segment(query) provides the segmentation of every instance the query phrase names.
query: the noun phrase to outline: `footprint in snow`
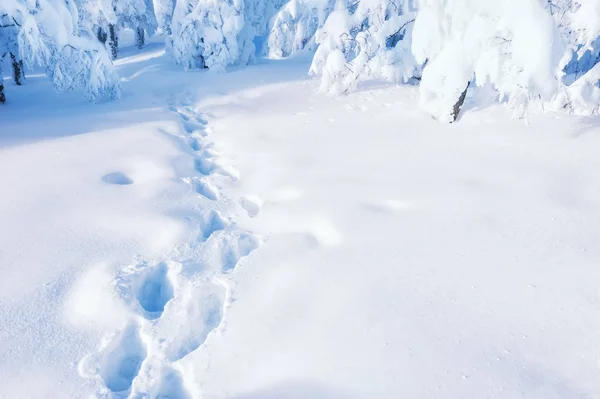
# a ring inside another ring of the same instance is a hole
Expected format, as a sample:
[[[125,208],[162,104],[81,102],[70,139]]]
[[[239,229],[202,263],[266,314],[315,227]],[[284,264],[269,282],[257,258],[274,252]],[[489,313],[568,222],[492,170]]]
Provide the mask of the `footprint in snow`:
[[[131,324],[118,334],[114,334],[104,341],[99,351],[83,359],[79,364],[80,373],[84,375],[99,375],[108,389],[115,393],[128,391],[131,387],[133,381],[138,374],[142,363],[147,354],[145,345],[142,341],[136,324]]]
[[[194,169],[199,173],[205,176],[208,176],[215,173],[225,176],[235,181],[240,180],[240,173],[238,169],[232,166],[220,163],[214,154],[214,151],[207,150],[195,158],[194,163]]]
[[[157,391],[156,399],[187,399],[190,397],[184,386],[181,373],[171,367],[164,367],[159,378],[159,383]]]
[[[174,293],[173,286],[170,281],[168,274],[169,270],[166,263],[162,263],[153,267],[148,267],[142,270],[139,275],[138,280],[134,285],[135,294],[138,301],[145,313],[146,318],[151,319],[155,319],[161,316],[166,304],[173,298]]]
[[[206,125],[208,123],[207,122],[204,118],[200,117],[201,113],[197,112],[193,107],[189,106],[183,106],[185,107],[180,107],[176,109],[176,111],[184,121],[194,121],[202,125]]]
[[[194,161],[194,167],[197,172],[203,175],[207,176],[211,174],[215,169],[215,163],[214,158],[206,156],[197,156]]]
[[[260,198],[255,196],[249,195],[240,198],[239,202],[243,209],[245,210],[249,217],[256,217],[262,208],[263,202]]]
[[[212,234],[218,231],[225,229],[229,224],[229,222],[221,216],[216,210],[211,210],[203,214],[199,222],[200,228],[200,232],[198,241],[202,242],[207,240]]]
[[[257,237],[249,233],[241,231],[237,231],[230,234],[222,236],[220,242],[217,246],[220,250],[220,260],[222,273],[228,273],[232,271],[237,267],[239,262],[259,247],[260,243]]]
[[[311,223],[310,227],[311,233],[318,244],[322,246],[335,246],[340,244],[343,240],[342,234],[337,230],[333,224],[325,220],[316,220]]]
[[[198,133],[204,136],[207,134],[205,133],[204,132],[204,128],[205,124],[200,123],[198,120],[194,119],[189,119],[191,120],[184,121],[183,125],[185,130],[188,134]]]
[[[193,136],[189,138],[188,143],[189,147],[194,151],[199,151],[203,149],[203,144],[201,140],[197,137],[193,137]]]
[[[101,180],[108,184],[119,185],[128,185],[133,184],[133,180],[123,172],[118,171],[116,172],[109,173],[101,177]]]
[[[194,183],[194,188],[196,192],[201,195],[210,200],[215,201],[219,199],[218,190],[215,186],[210,183],[207,178],[202,178]]]
[[[168,361],[176,361],[199,348],[206,340],[209,334],[220,325],[223,315],[227,295],[225,287],[209,281],[199,280],[188,284],[180,289],[178,295],[174,300],[172,309],[178,309],[178,312],[165,312],[157,325],[157,332],[159,341]]]
[[[367,210],[376,213],[397,213],[397,212],[410,210],[414,208],[413,204],[408,202],[395,200],[385,200],[383,201],[375,201],[362,204],[363,208]]]

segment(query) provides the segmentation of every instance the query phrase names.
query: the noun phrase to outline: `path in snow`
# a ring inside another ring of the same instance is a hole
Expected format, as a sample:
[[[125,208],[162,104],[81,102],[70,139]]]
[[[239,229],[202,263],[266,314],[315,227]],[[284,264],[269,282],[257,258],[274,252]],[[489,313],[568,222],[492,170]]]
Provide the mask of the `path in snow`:
[[[177,362],[200,348],[212,331],[219,328],[230,300],[231,283],[228,277],[240,261],[259,246],[259,238],[241,229],[234,224],[236,207],[226,215],[219,212],[210,204],[217,200],[228,202],[218,187],[239,180],[238,170],[223,161],[209,138],[210,128],[207,118],[195,109],[193,100],[186,98],[169,108],[179,116],[184,133],[180,140],[195,152],[194,167],[196,174],[185,179],[206,201],[194,216],[197,227],[197,238],[175,250],[171,257],[159,262],[141,261],[118,269],[114,283],[122,300],[134,310],[124,328],[110,333],[103,338],[97,350],[80,361],[79,370],[83,377],[100,380],[99,397],[138,397],[186,399],[191,395]],[[101,178],[109,184],[133,184],[132,180],[122,172],[112,172]]]
[[[193,98],[286,80],[305,73],[306,65],[285,68],[263,65],[268,71],[257,78],[247,69],[217,76],[203,71],[185,72],[165,54],[163,43],[149,43],[143,50],[124,48],[116,66],[122,78],[122,99],[111,103],[91,104],[78,92],[58,96],[45,76],[30,74],[27,84],[15,90],[0,119],[0,187],[0,209],[0,216],[0,398],[121,397],[145,392],[197,397],[198,389],[179,365],[204,343],[210,333],[222,329],[222,318],[230,300],[233,276],[242,260],[259,245],[259,238],[237,224],[239,218],[257,216],[261,204],[251,196],[233,194],[232,188],[240,184],[238,171],[210,137],[215,119],[199,110]]]

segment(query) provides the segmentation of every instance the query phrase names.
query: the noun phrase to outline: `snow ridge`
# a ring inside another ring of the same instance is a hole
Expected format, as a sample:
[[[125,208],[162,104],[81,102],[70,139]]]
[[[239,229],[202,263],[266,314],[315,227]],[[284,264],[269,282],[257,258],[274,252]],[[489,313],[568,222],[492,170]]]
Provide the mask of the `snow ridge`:
[[[191,398],[200,395],[191,377],[187,379],[179,361],[200,348],[213,332],[223,327],[224,314],[230,303],[232,288],[231,274],[243,259],[260,245],[259,237],[241,229],[232,221],[239,209],[238,201],[229,201],[220,188],[239,180],[239,171],[224,161],[207,137],[211,131],[206,117],[196,110],[191,99],[187,98],[169,108],[180,117],[182,128],[181,140],[193,150],[195,174],[183,179],[204,199],[202,207],[191,218],[197,227],[195,237],[174,250],[168,259],[157,262],[142,259],[117,271],[113,283],[120,300],[131,310],[129,318],[121,329],[107,334],[101,341],[96,351],[84,357],[79,364],[80,375],[97,385],[96,396],[100,398]]]

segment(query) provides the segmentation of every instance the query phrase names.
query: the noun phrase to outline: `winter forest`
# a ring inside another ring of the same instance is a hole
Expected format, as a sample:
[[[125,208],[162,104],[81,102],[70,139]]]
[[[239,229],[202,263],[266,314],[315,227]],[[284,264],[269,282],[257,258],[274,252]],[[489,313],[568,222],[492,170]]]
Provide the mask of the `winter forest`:
[[[600,397],[600,0],[0,0],[0,399],[582,399]]]
[[[17,86],[25,79],[25,67],[41,65],[59,93],[81,86],[91,102],[119,99],[119,79],[111,62],[119,57],[119,35],[124,28],[135,31],[137,45],[142,49],[146,36],[164,35],[173,62],[185,69],[205,68],[218,72],[226,71],[228,67],[252,63],[257,57],[284,58],[301,51],[314,51],[310,74],[320,76],[322,92],[338,95],[354,90],[359,82],[378,79],[396,83],[418,85],[421,108],[443,123],[457,120],[467,90],[477,87],[490,87],[496,94],[497,100],[507,104],[521,118],[531,106],[561,109],[573,114],[596,114],[600,103],[600,66],[600,2],[593,0],[452,0],[226,0],[3,0],[0,6],[0,56],[9,59]],[[12,89],[4,87],[0,80],[0,101],[4,102]]]

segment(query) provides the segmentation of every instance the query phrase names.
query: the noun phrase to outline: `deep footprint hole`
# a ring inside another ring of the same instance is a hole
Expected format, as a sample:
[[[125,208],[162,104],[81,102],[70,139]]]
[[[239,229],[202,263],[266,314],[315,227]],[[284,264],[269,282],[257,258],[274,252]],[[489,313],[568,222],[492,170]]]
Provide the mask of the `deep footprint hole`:
[[[172,346],[167,349],[167,359],[171,361],[176,361],[181,359],[197,349],[205,342],[211,332],[220,326],[223,318],[223,306],[225,299],[225,293],[223,287],[211,285],[206,285],[197,288],[192,295],[193,300],[187,309],[188,327],[180,329],[176,334],[179,335]]]
[[[142,361],[146,358],[146,350],[142,342],[138,332],[134,326],[129,326],[122,334],[105,359],[100,369],[100,375],[104,381],[107,388],[114,392],[120,392],[129,390],[140,369]]]
[[[119,185],[128,185],[133,184],[133,180],[128,176],[125,173],[117,171],[117,172],[108,173],[101,178],[104,182],[108,184]]]
[[[252,253],[256,249],[259,247],[259,242],[257,238],[250,234],[241,232],[237,237],[230,237],[222,242],[222,271],[225,273],[232,271],[237,265],[239,261]]]
[[[203,181],[197,181],[199,182],[195,182],[194,187],[196,192],[210,200],[214,201],[218,200],[218,194],[217,189],[208,183]]]
[[[223,218],[217,211],[212,210],[203,216],[203,219],[200,223],[200,232],[199,241],[206,241],[214,233],[221,230],[225,229],[228,225],[228,221]]]
[[[173,299],[174,289],[168,277],[168,268],[166,264],[161,264],[148,270],[143,274],[139,285],[136,294],[138,301],[143,309],[148,313],[148,318],[156,318],[160,316],[169,300]]]
[[[214,168],[214,166],[212,160],[203,157],[199,157],[195,159],[194,163],[194,167],[197,172],[203,175],[209,175],[213,172]]]

